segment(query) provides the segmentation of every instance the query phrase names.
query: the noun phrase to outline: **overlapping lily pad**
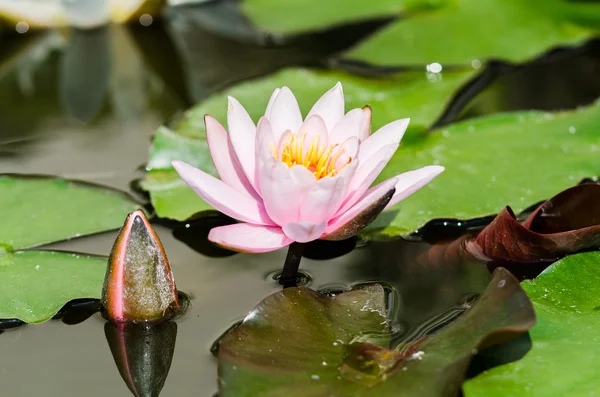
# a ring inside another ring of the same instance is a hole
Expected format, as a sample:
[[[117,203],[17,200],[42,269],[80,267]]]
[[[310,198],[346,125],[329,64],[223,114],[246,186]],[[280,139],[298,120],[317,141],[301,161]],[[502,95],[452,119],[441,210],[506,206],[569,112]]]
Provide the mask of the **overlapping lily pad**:
[[[532,349],[522,360],[490,370],[465,383],[465,397],[533,396],[548,397],[561,396],[580,397],[593,395],[595,391],[600,390],[600,380],[597,375],[597,369],[600,364],[598,349],[600,342],[600,253],[590,252],[567,257],[554,264],[534,280],[524,282],[523,286],[534,303],[539,322],[531,331]]]
[[[600,125],[600,103],[573,111],[552,113],[542,112],[524,112],[496,115],[466,121],[426,134],[420,131],[430,118],[434,109],[441,110],[441,106],[435,96],[442,98],[449,93],[434,83],[428,98],[425,92],[427,81],[414,84],[414,90],[420,90],[416,99],[408,94],[412,89],[398,87],[398,101],[390,94],[380,96],[378,102],[372,102],[375,129],[387,121],[401,117],[404,113],[414,115],[413,129],[408,131],[399,149],[379,178],[383,180],[405,171],[432,164],[439,164],[446,167],[446,171],[426,187],[396,206],[386,211],[371,225],[370,230],[383,229],[385,233],[395,234],[412,232],[433,218],[469,219],[498,213],[508,204],[518,213],[533,203],[548,198],[588,176],[600,175],[600,136],[596,133]],[[225,93],[237,96],[248,108],[254,119],[259,116],[272,88],[287,82],[301,84],[297,91],[300,106],[306,111],[320,92],[339,77],[295,70],[283,72],[271,78],[243,84],[194,108],[174,130],[160,129],[151,150],[148,166],[150,170],[143,184],[150,193],[159,216],[182,220],[209,207],[188,188],[169,167],[171,159],[181,159],[210,172],[214,172],[204,138],[203,115],[209,112],[224,122],[226,107]],[[350,108],[378,99],[375,93],[349,83],[344,85]],[[428,103],[428,107],[415,108],[422,103]]]
[[[26,322],[41,322],[50,318],[68,301],[78,298],[100,298],[107,259],[63,252],[41,251],[17,251],[22,249],[89,234],[119,228],[128,213],[140,208],[139,204],[123,193],[101,187],[57,178],[17,175],[1,175],[0,180],[0,212],[2,219],[0,226],[0,319],[19,319]]]
[[[308,288],[289,288],[267,297],[247,316],[241,325],[229,333],[220,344],[219,355],[220,395],[241,397],[262,395],[295,397],[306,396],[358,397],[363,396],[397,396],[400,390],[404,396],[457,396],[465,373],[475,349],[499,343],[526,331],[534,324],[535,318],[530,301],[515,279],[505,269],[498,269],[488,287],[476,304],[445,330],[422,340],[401,351],[389,350],[383,288],[376,284],[332,297],[321,297]]]
[[[227,96],[231,95],[242,102],[255,122],[264,114],[269,97],[275,88],[286,85],[292,89],[305,116],[313,103],[326,91],[339,81],[343,84],[347,110],[368,104],[373,107],[373,130],[391,121],[404,117],[410,117],[409,136],[404,139],[411,140],[410,133],[415,137],[433,123],[448,103],[453,93],[473,76],[468,72],[446,73],[431,83],[424,73],[406,73],[390,79],[376,79],[353,76],[339,71],[312,71],[300,69],[288,69],[268,77],[244,83],[212,97],[193,108],[171,130],[163,127],[158,130],[150,150],[150,156],[147,166],[149,172],[143,183],[143,187],[150,192],[153,204],[159,216],[182,220],[199,211],[211,208],[182,182],[169,163],[176,159],[185,161],[210,173],[215,173],[205,138],[204,117],[207,112],[226,126]]]
[[[456,1],[440,0],[406,0],[373,2],[340,0],[323,3],[316,0],[297,0],[284,2],[276,0],[244,0],[243,5],[244,12],[263,30],[292,34],[321,29],[334,25],[365,19],[392,17],[398,18],[344,55],[348,59],[386,66],[420,66],[435,62],[445,65],[471,65],[472,61],[482,62],[488,59],[498,59],[520,62],[534,58],[556,46],[577,44],[595,36],[600,29],[600,4],[562,0],[460,0]]]

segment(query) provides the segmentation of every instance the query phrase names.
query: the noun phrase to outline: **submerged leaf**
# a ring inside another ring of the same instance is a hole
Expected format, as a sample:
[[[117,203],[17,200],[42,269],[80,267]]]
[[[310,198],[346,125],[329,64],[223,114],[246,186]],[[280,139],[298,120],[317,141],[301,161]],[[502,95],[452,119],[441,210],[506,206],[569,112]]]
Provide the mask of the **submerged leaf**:
[[[185,220],[195,213],[212,208],[193,192],[178,176],[171,166],[172,160],[181,160],[216,176],[206,141],[204,115],[210,114],[226,126],[227,96],[234,96],[245,107],[255,122],[264,114],[270,96],[274,89],[285,85],[292,89],[305,116],[319,96],[340,81],[343,85],[347,111],[369,105],[373,108],[373,131],[405,115],[411,119],[405,141],[419,138],[424,130],[430,126],[441,113],[455,91],[474,75],[468,72],[444,73],[442,81],[429,82],[425,73],[409,72],[386,79],[358,77],[339,71],[313,71],[302,69],[287,69],[267,77],[244,83],[211,97],[188,111],[183,119],[176,124],[173,131],[161,126],[154,138],[147,167],[149,171],[141,186],[150,193],[153,205],[158,215],[162,217]]]
[[[120,192],[84,183],[49,177],[40,177],[20,175],[0,175],[0,210],[2,220],[0,224],[0,245],[9,250],[21,249],[118,228],[126,214],[141,207],[132,198]]]
[[[523,287],[532,299],[539,321],[530,333],[533,345],[531,351],[520,361],[492,369],[468,381],[464,389],[466,397],[500,397],[511,396],[554,397],[564,396],[575,397],[593,396],[600,387],[600,379],[597,375],[597,369],[600,364],[598,349],[600,342],[600,252],[589,252],[566,257],[551,266],[534,280],[523,282]]]
[[[529,300],[515,279],[505,269],[498,269],[490,284],[476,304],[446,329],[428,338],[422,339],[401,350],[389,350],[389,335],[385,314],[385,296],[381,286],[373,285],[331,297],[323,297],[306,288],[288,288],[267,297],[246,317],[241,325],[231,331],[220,343],[219,358],[220,391],[222,397],[269,396],[302,396],[311,397],[324,395],[335,397],[397,396],[400,389],[405,396],[450,396],[457,395],[474,350],[502,342],[526,331],[535,323],[535,317]]]
[[[510,207],[506,207],[475,239],[476,249],[492,260],[523,262],[534,261],[554,261],[566,255],[600,247],[600,184],[586,183],[565,190],[542,204],[522,223],[518,222]]]
[[[142,211],[138,210],[129,214],[115,242],[110,255],[103,288],[102,301],[109,319],[119,322],[159,320],[172,317],[179,307],[179,299],[172,272],[162,244],[155,231],[145,217]]]
[[[93,257],[72,253],[45,251],[22,251],[13,253],[0,254],[0,319],[9,319],[16,318],[28,323],[37,323],[45,321],[51,318],[69,301],[79,298],[100,298],[103,278],[106,270],[106,258]]]

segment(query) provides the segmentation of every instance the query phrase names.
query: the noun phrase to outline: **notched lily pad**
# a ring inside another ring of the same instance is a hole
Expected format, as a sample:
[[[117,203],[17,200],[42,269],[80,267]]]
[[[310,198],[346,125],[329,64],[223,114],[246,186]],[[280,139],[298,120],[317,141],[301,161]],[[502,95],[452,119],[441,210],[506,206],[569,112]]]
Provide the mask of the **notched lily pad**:
[[[526,220],[520,223],[510,207],[506,207],[475,239],[476,249],[481,251],[487,257],[493,260],[522,262],[535,261],[552,262],[566,255],[600,247],[600,184],[592,183],[585,183],[565,190],[542,204],[528,216]]]
[[[148,173],[142,183],[142,188],[150,193],[153,206],[160,217],[185,220],[194,214],[211,208],[192,191],[179,177],[171,166],[172,160],[182,160],[211,174],[216,175],[206,140],[204,116],[209,113],[226,127],[227,96],[232,96],[239,100],[255,122],[263,115],[272,92],[277,87],[288,86],[294,93],[305,116],[317,99],[339,81],[343,84],[347,111],[353,108],[360,108],[368,104],[373,108],[373,131],[392,121],[405,116],[412,118],[403,144],[418,136],[434,122],[449,102],[454,92],[475,75],[470,72],[445,72],[440,80],[429,81],[424,72],[408,72],[384,79],[362,77],[335,70],[318,71],[296,68],[281,71],[269,76],[240,84],[223,92],[214,95],[189,110],[181,120],[170,129],[161,126],[157,132],[151,145],[147,167]]]
[[[0,175],[0,245],[9,251],[32,247],[80,236],[119,228],[127,214],[141,207],[131,197],[118,191],[80,182],[51,177],[19,175]]]
[[[516,280],[505,269],[497,269],[492,281],[475,305],[442,332],[398,349],[390,349],[383,288],[378,285],[371,285],[332,297],[324,297],[307,288],[288,288],[267,297],[248,315],[240,326],[232,330],[221,342],[219,353],[220,392],[222,397],[269,396],[345,396],[397,396],[400,389],[407,396],[450,396],[457,395],[474,350],[500,343],[528,330],[536,321],[529,299]]]
[[[532,300],[539,322],[531,331],[532,348],[522,360],[492,369],[468,381],[464,389],[466,397],[490,397],[523,396],[557,397],[561,396],[578,397],[590,396],[600,389],[600,379],[597,375],[597,370],[600,363],[598,348],[600,341],[600,263],[600,252],[589,252],[569,256],[553,264],[534,280],[522,282],[523,287]]]

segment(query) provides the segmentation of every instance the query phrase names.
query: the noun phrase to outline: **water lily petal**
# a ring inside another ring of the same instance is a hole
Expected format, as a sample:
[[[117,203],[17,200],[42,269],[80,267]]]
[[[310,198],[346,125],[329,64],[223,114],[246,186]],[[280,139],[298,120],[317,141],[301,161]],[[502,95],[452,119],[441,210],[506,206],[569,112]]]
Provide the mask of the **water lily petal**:
[[[299,219],[300,207],[307,192],[316,183],[316,179],[312,173],[303,166],[297,165],[290,168],[285,164],[271,156],[263,161],[262,160],[258,175],[265,208],[271,219],[277,224],[282,226],[290,222],[294,222]]]
[[[363,141],[360,147],[359,160],[361,163],[366,161],[370,157],[377,152],[383,147],[392,144],[399,144],[404,134],[409,123],[410,119],[407,118],[394,121],[380,128],[380,129]]]
[[[297,100],[290,89],[287,87],[282,87],[274,100],[270,109],[268,118],[276,141],[280,139],[279,138],[287,129],[294,133],[298,132],[302,124],[302,117]]]
[[[335,126],[329,136],[329,142],[332,144],[341,143],[351,137],[359,138],[363,124],[363,118],[366,116],[362,109],[358,108],[352,110],[345,114]]]
[[[303,136],[303,153],[307,153],[308,150],[311,143],[315,142],[315,141],[318,136],[318,147],[324,146],[328,146],[328,135],[327,128],[324,121],[319,115],[314,115],[307,118],[300,128],[299,133],[298,133],[300,137]]]
[[[344,115],[344,97],[341,83],[339,81],[335,86],[324,94],[314,105],[308,114],[307,118],[313,115],[318,115],[322,117],[326,125],[329,132],[332,132],[335,126]]]
[[[287,223],[283,228],[283,232],[291,239],[297,242],[301,242],[302,243],[312,241],[318,239],[323,233],[327,225],[327,222],[318,223],[304,222]]]
[[[242,193],[250,197],[257,199],[259,198],[255,190],[250,183],[243,170],[240,164],[230,139],[229,135],[225,129],[216,119],[209,115],[206,115],[205,120],[209,149],[216,169],[222,181]]]
[[[315,223],[328,222],[340,207],[346,195],[349,183],[357,165],[356,163],[349,163],[338,175],[326,177],[320,180],[309,189],[306,193],[300,209],[299,221],[304,222]]]
[[[276,88],[271,96],[266,109],[264,116],[268,118],[270,117],[272,109],[273,104],[275,99],[279,93],[281,89],[280,88]]]
[[[231,141],[236,153],[241,166],[245,173],[250,183],[254,186],[255,176],[255,150],[256,126],[243,106],[233,97],[229,97],[228,111],[227,113],[228,125]]]
[[[387,195],[394,187],[398,181],[397,177],[393,177],[369,189],[353,207],[330,222],[325,231],[325,238],[329,235],[338,232],[339,229],[351,229],[355,234],[369,223],[361,222],[357,225],[352,224],[357,217],[366,213],[373,218],[377,215],[384,209],[384,205],[380,205],[379,201]],[[374,214],[369,214],[369,209],[377,206],[378,212]],[[387,199],[391,200],[391,194]]]
[[[387,208],[391,207],[412,194],[424,186],[439,174],[444,171],[444,167],[435,165],[427,166],[419,169],[406,172],[397,176],[398,181],[395,187],[396,191],[394,195],[386,207]]]
[[[335,163],[334,165],[335,169],[340,170],[345,165],[349,163],[356,158],[359,148],[359,140],[357,136],[352,136],[347,139],[332,151],[332,162],[335,158]],[[358,161],[355,161],[355,165],[358,165]]]
[[[273,225],[273,221],[268,216],[262,203],[239,192],[235,189],[222,181],[182,161],[176,160],[171,163],[184,181],[189,186],[203,199],[209,204],[218,210],[227,215],[238,220],[257,224],[268,225]]]
[[[365,161],[360,163],[359,164],[355,174],[353,176],[349,186],[345,202],[339,210],[336,216],[346,211],[356,203],[364,194],[385,167],[399,146],[395,144],[385,146]]]
[[[209,240],[219,245],[229,249],[241,252],[254,253],[259,253],[273,251],[287,246],[294,242],[284,234],[281,228],[277,227],[264,226],[246,223],[240,223],[211,229],[208,236]]]
[[[359,136],[359,138],[361,142],[368,138],[370,136],[371,130],[372,108],[368,105],[367,105],[362,108],[364,115]]]

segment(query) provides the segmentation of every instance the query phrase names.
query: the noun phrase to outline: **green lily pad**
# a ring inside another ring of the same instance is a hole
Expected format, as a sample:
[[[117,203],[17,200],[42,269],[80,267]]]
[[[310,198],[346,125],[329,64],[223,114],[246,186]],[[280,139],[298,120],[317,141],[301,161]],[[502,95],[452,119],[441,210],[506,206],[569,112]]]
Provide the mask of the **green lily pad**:
[[[57,178],[10,175],[0,175],[0,210],[2,220],[0,224],[0,246],[9,251],[32,247],[93,233],[119,228],[128,213],[140,208],[131,198],[120,192],[91,185]]]
[[[600,364],[597,348],[600,342],[600,252],[590,252],[569,256],[554,264],[534,280],[523,282],[523,287],[531,298],[539,321],[530,333],[533,345],[531,351],[520,361],[492,369],[467,382],[464,389],[466,397],[535,396],[551,397],[566,396],[574,397],[593,396],[600,388],[600,380],[597,375],[597,369]]]
[[[338,0],[325,3],[314,0],[299,0],[282,2],[277,0],[245,0],[242,7],[256,25],[264,30],[292,34],[358,20],[389,16],[399,18],[363,41],[343,56],[348,59],[361,61],[382,66],[415,65],[420,66],[436,62],[446,65],[470,65],[474,61],[482,62],[488,59],[500,59],[515,62],[521,62],[531,59],[556,46],[578,44],[597,35],[600,25],[600,5],[566,0],[462,0],[448,1],[416,0],[371,2]]]
[[[61,307],[71,300],[78,298],[100,298],[106,267],[106,258],[93,257],[77,254],[48,251],[20,251],[0,255],[0,319],[9,319],[16,318],[28,323],[37,323],[45,321],[53,317]]]
[[[508,204],[517,214],[533,203],[546,199],[575,184],[585,177],[600,175],[600,136],[597,132],[600,127],[600,102],[589,107],[567,112],[548,113],[540,112],[523,112],[502,114],[464,121],[426,135],[401,146],[378,179],[383,180],[404,171],[431,164],[440,164],[446,167],[445,171],[426,187],[385,212],[370,226],[370,230],[385,227],[384,233],[393,234],[413,231],[431,219],[440,218],[470,219],[498,213]]]
[[[455,91],[474,75],[469,72],[443,73],[442,78],[433,82],[429,81],[424,73],[411,72],[387,79],[373,79],[354,76],[338,71],[312,71],[301,69],[287,69],[267,77],[244,83],[211,97],[187,112],[184,118],[177,123],[172,130],[162,127],[158,130],[150,150],[150,157],[147,165],[148,173],[141,186],[150,193],[153,205],[158,215],[162,217],[184,220],[197,212],[211,208],[183,183],[170,165],[171,160],[183,160],[207,172],[215,174],[205,137],[204,116],[210,114],[226,126],[227,96],[233,96],[244,105],[255,122],[263,115],[270,96],[275,88],[285,85],[291,87],[305,116],[316,100],[339,81],[343,84],[347,110],[369,104],[373,109],[373,130],[401,117],[410,117],[409,136],[405,139],[410,140],[410,131],[415,136],[430,126],[441,113]]]
[[[381,286],[371,285],[332,297],[324,297],[307,288],[288,288],[267,297],[246,317],[241,325],[230,332],[221,342],[219,354],[220,395],[224,397],[267,396],[274,397],[327,396],[336,397],[397,396],[400,389],[403,396],[456,397],[474,350],[507,340],[529,329],[536,321],[530,301],[516,279],[503,269],[498,269],[490,284],[473,307],[469,309],[450,326],[437,334],[417,341],[401,350],[390,350],[385,312],[385,295]]]
[[[0,175],[0,210],[2,217],[0,228],[0,319],[19,319],[26,322],[41,322],[49,319],[70,300],[80,298],[100,298],[106,267],[106,259],[76,254],[47,251],[16,251],[21,249],[119,228],[128,213],[140,208],[139,204],[123,193],[93,185],[56,178],[19,175]]]
[[[242,9],[255,25],[267,31],[292,34],[302,33],[344,24],[379,18],[386,18],[399,15],[404,12],[414,12],[423,9],[434,9],[451,1],[447,0],[382,0],[369,3],[362,0],[331,0],[327,2],[320,2],[316,0],[288,0],[284,2],[275,0],[242,0]]]

